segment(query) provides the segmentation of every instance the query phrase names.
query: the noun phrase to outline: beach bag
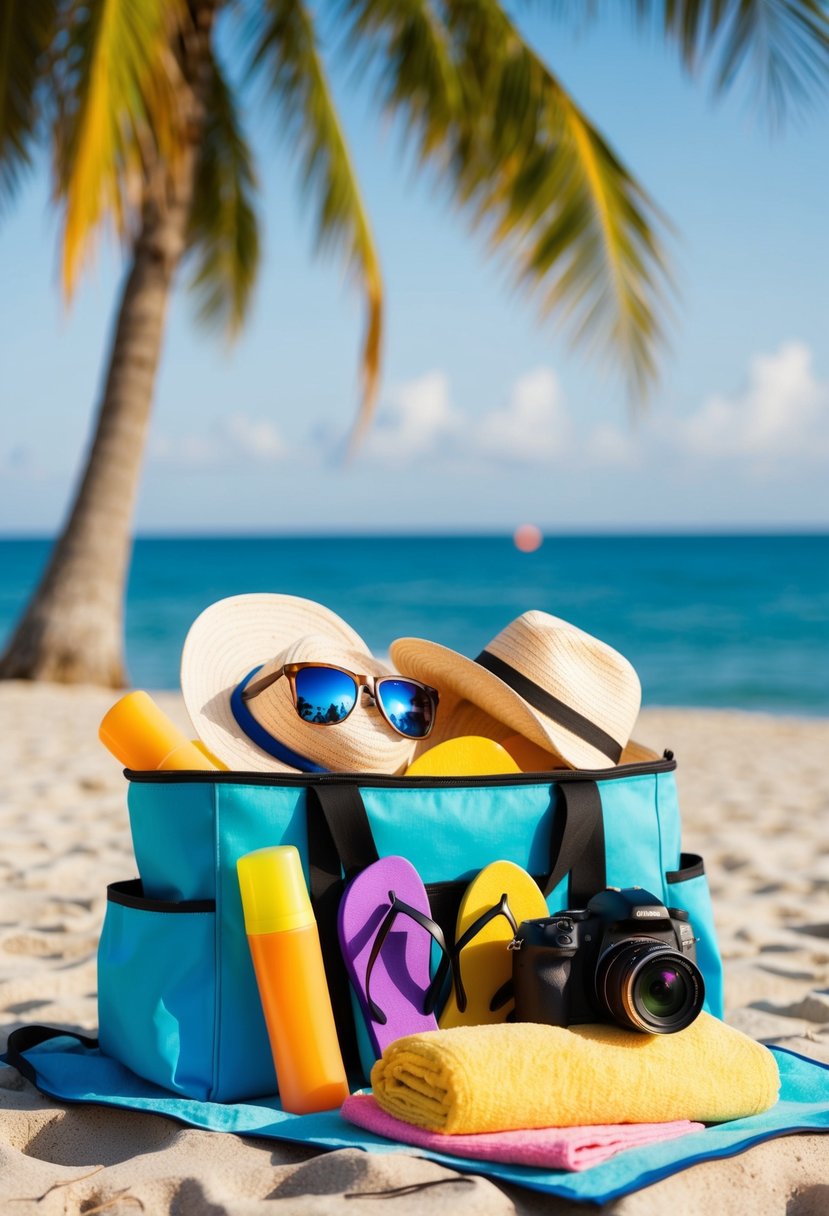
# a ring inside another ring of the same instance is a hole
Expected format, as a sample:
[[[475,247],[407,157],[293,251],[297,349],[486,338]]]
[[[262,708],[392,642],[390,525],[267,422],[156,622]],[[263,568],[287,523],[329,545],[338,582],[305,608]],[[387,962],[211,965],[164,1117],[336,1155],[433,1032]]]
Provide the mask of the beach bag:
[[[411,862],[425,884],[433,915],[452,943],[458,907],[465,888],[478,871],[494,860],[511,860],[530,872],[545,894],[550,911],[581,906],[606,885],[644,887],[667,906],[686,910],[698,938],[697,960],[705,981],[707,1010],[722,1016],[722,969],[702,859],[682,852],[673,755],[667,751],[663,759],[592,772],[577,770],[472,778],[400,778],[367,775],[206,772],[129,772],[128,807],[138,875],[110,885],[98,959],[100,1050],[141,1077],[180,1097],[229,1103],[277,1093],[276,1079],[244,926],[235,862],[245,853],[269,845],[291,844],[299,850],[316,915],[339,1037],[350,1076],[363,1081],[353,1001],[338,944],[335,916],[345,882],[380,856],[401,855]]]

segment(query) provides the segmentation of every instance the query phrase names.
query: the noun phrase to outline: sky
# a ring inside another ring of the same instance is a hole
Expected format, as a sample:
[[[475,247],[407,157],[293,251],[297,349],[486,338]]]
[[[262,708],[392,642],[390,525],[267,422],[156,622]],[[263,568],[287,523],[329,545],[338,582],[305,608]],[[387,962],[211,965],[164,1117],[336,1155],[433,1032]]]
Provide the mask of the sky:
[[[199,326],[182,280],[171,307],[136,518],[138,533],[508,531],[526,521],[550,531],[788,530],[829,527],[829,235],[829,100],[825,97],[775,131],[742,89],[714,101],[707,83],[682,74],[676,52],[612,19],[577,29],[545,16],[542,6],[525,6],[524,31],[666,213],[673,228],[667,244],[678,292],[657,384],[645,406],[631,403],[623,377],[567,343],[560,320],[541,320],[446,198],[436,173],[414,173],[393,126],[378,114],[369,83],[335,65],[334,84],[379,246],[387,294],[383,379],[375,425],[355,458],[343,461],[343,446],[358,403],[358,358],[363,322],[361,298],[335,257],[313,254],[313,219],[298,187],[295,161],[267,110],[250,108],[247,127],[259,158],[264,259],[249,325],[234,346]],[[104,238],[70,309],[61,301],[57,276],[59,223],[49,202],[48,160],[44,154],[0,226],[0,534],[51,535],[61,524],[89,442],[123,264],[113,240]]]

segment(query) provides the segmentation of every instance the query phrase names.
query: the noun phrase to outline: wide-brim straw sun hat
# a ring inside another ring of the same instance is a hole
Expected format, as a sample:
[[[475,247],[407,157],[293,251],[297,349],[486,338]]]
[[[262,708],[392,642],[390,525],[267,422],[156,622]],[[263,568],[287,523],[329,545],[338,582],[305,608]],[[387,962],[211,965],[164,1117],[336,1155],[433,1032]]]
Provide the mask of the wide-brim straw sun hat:
[[[220,761],[235,771],[280,772],[315,771],[396,773],[405,769],[411,758],[414,742],[397,734],[361,692],[352,713],[341,723],[321,726],[302,719],[295,708],[288,679],[283,676],[239,708],[241,686],[256,672],[256,681],[287,663],[318,662],[338,666],[360,675],[390,675],[392,669],[372,656],[365,641],[338,615],[314,601],[287,595],[262,593],[228,597],[206,608],[191,626],[184,643],[181,664],[181,685],[185,704],[197,736]],[[236,714],[248,724],[244,730]],[[251,735],[262,739],[261,747]],[[307,763],[290,763],[293,758]]]
[[[419,638],[399,638],[389,647],[392,660],[399,672],[471,701],[493,717],[556,756],[571,768],[604,769],[619,763],[641,707],[641,685],[631,663],[611,646],[561,619],[539,610],[530,610],[509,623],[474,660],[437,643]]]

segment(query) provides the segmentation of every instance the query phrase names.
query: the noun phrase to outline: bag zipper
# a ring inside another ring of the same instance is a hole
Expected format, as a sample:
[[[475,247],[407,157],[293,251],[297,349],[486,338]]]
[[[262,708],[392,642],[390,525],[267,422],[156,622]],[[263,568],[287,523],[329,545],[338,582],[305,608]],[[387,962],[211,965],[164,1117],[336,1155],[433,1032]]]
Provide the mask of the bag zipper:
[[[661,760],[631,764],[600,770],[564,769],[537,773],[495,774],[487,776],[446,777],[420,776],[411,777],[356,773],[286,774],[220,770],[212,771],[163,770],[141,771],[125,769],[124,776],[133,783],[182,783],[241,784],[257,786],[298,787],[331,784],[348,784],[367,788],[376,787],[408,789],[419,788],[483,788],[493,786],[533,785],[577,781],[603,781],[621,779],[633,776],[672,772],[677,768],[674,753],[666,749]]]

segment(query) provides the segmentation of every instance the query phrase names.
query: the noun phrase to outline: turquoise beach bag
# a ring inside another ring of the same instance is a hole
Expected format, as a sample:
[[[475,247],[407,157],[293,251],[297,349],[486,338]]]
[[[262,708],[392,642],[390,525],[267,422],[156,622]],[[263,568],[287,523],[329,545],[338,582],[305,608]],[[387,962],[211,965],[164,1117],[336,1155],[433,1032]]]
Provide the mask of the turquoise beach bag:
[[[680,825],[672,753],[659,760],[594,772],[574,771],[464,779],[230,773],[128,773],[131,830],[139,878],[111,884],[99,952],[99,1050],[146,1080],[184,1098],[229,1103],[277,1093],[276,1080],[245,933],[235,861],[251,849],[290,843],[299,850],[314,905],[341,1044],[351,1075],[362,1081],[351,995],[336,940],[336,912],[344,882],[380,856],[401,854],[413,864],[425,883],[433,913],[451,942],[460,898],[469,880],[490,861],[506,858],[529,870],[544,891],[550,910],[581,906],[603,886],[639,886],[688,913],[698,938],[697,957],[706,984],[706,1008],[722,1016],[722,970],[702,859],[681,852]]]

